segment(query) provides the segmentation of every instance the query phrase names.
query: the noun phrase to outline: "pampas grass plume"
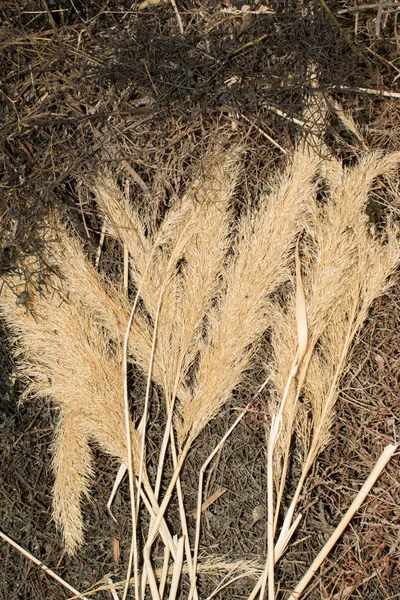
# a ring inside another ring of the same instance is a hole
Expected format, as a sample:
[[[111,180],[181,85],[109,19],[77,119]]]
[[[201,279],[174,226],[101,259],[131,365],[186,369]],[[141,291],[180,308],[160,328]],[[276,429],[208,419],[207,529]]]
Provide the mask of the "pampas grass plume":
[[[307,142],[297,147],[286,168],[271,179],[255,208],[242,210],[239,218],[234,210],[234,197],[242,166],[243,148],[220,149],[216,144],[208,153],[182,199],[170,208],[160,226],[147,227],[110,174],[102,173],[92,183],[97,204],[107,223],[108,230],[128,252],[133,293],[141,296],[128,336],[128,358],[164,391],[166,413],[174,431],[166,429],[165,442],[178,440],[178,456],[173,454],[175,471],[162,505],[164,511],[190,445],[241,384],[267,331],[272,350],[265,363],[270,379],[270,398],[264,409],[266,422],[279,414],[283,423],[273,450],[277,496],[276,527],[296,430],[296,457],[303,471],[285,520],[291,522],[304,481],[320,451],[327,445],[340,383],[353,344],[375,298],[384,293],[399,262],[400,248],[396,229],[390,222],[378,233],[372,229],[365,211],[373,184],[379,176],[392,178],[398,165],[400,154],[370,153],[353,167],[345,168],[339,160],[318,155]],[[40,287],[32,276],[27,285],[24,274],[35,271],[30,264],[20,265],[20,270],[6,276],[0,299],[0,308],[11,333],[20,374],[26,383],[26,395],[49,397],[60,413],[54,444],[54,518],[62,530],[68,551],[74,553],[83,540],[82,499],[89,494],[93,466],[90,444],[94,444],[123,463],[129,462],[125,431],[123,345],[131,312],[130,300],[120,281],[111,281],[99,274],[86,256],[80,240],[52,214],[48,224],[58,235],[47,258],[60,276],[51,275],[46,288]],[[157,498],[160,485],[153,494],[146,469],[145,438],[131,421],[132,469],[143,483],[152,508],[152,524],[161,522]],[[296,289],[304,289],[308,341],[302,361],[295,365],[297,354]],[[15,298],[28,287],[29,306],[17,306]],[[133,399],[138,415],[142,409],[142,399]],[[164,530],[164,540],[173,538]]]

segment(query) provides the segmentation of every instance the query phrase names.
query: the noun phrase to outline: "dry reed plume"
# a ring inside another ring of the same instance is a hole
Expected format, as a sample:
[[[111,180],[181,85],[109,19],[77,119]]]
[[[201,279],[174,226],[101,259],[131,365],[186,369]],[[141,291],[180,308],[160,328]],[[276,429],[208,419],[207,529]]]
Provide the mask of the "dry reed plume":
[[[242,381],[265,333],[269,333],[273,351],[266,361],[270,382],[269,404],[265,399],[265,419],[272,424],[268,445],[269,501],[269,564],[256,590],[265,589],[267,577],[273,598],[273,564],[281,556],[293,532],[295,511],[305,478],[322,448],[327,444],[340,382],[353,344],[375,298],[384,293],[400,260],[400,249],[397,232],[390,221],[376,233],[365,214],[371,188],[379,176],[393,177],[400,160],[399,152],[387,155],[371,153],[350,169],[334,158],[322,158],[306,142],[295,151],[285,170],[272,179],[255,208],[245,210],[238,218],[232,207],[241,166],[242,149],[211,150],[182,200],[172,207],[158,228],[143,222],[109,174],[101,174],[94,182],[93,191],[110,233],[128,250],[133,291],[142,299],[132,317],[128,341],[128,355],[165,393],[165,410],[169,419],[160,454],[159,474],[162,470],[167,443],[171,443],[175,471],[164,496],[158,501],[160,479],[152,492],[146,470],[146,437],[131,424],[132,461],[134,473],[143,481],[152,506],[150,530],[144,549],[143,587],[149,581],[153,598],[162,598],[150,561],[151,546],[157,534],[184,461],[194,439],[223,406]],[[79,241],[53,218],[51,226],[59,230],[51,258],[61,277],[50,282],[58,292],[38,289],[33,278],[26,285],[25,276],[16,273],[6,279],[0,299],[1,310],[10,329],[21,374],[27,382],[27,393],[50,397],[61,412],[56,434],[54,465],[55,473],[54,514],[64,533],[67,548],[72,552],[82,540],[81,497],[88,492],[92,467],[89,443],[94,442],[123,463],[128,463],[124,421],[122,346],[130,315],[130,302],[121,282],[110,282],[101,277],[86,257]],[[293,445],[293,431],[297,432],[296,457],[303,471],[279,534],[276,529]],[[190,597],[196,597],[197,537],[192,565],[189,540],[174,541],[163,529],[163,538],[177,564],[182,565],[184,551],[191,580]],[[29,305],[17,306],[15,300],[28,284]],[[187,533],[182,496],[179,487],[182,527]],[[139,413],[143,411],[143,401],[133,399]],[[147,411],[145,407],[142,428],[145,432]]]
[[[347,170],[336,160],[325,161],[320,184],[326,186],[324,200],[317,202],[315,198],[309,197],[309,214],[301,247],[302,257],[302,275],[306,298],[309,336],[307,351],[302,363],[296,390],[293,382],[284,412],[283,427],[292,430],[297,409],[302,411],[302,417],[298,419],[298,428],[305,430],[304,444],[309,443],[309,431],[305,426],[304,407],[298,406],[297,401],[303,385],[308,389],[310,377],[309,362],[318,360],[333,371],[338,367],[340,372],[335,379],[336,384],[342,374],[348,350],[374,299],[385,291],[385,283],[396,268],[399,248],[395,233],[391,225],[387,225],[386,234],[381,233],[379,240],[370,224],[365,210],[374,180],[381,175],[391,175],[399,163],[400,157],[399,152],[386,156],[372,154],[366,157],[356,166]],[[295,302],[294,296],[286,302],[286,307],[276,306],[271,332],[274,349],[274,358],[270,365],[271,377],[280,398],[283,393],[290,371],[297,343],[295,319]],[[282,435],[279,446],[286,444],[286,457],[291,437]],[[338,326],[342,327],[342,338],[348,339],[345,348],[339,340]],[[322,373],[314,378],[314,385],[321,384],[326,377]],[[324,343],[332,335],[335,343]],[[313,420],[318,407],[314,405],[312,412]],[[318,443],[324,444],[322,434]],[[317,394],[320,400],[325,395]]]
[[[296,353],[297,341],[295,303],[295,294],[289,297],[285,307],[275,306],[275,316],[271,330],[274,354],[269,362],[271,379],[275,389],[276,404],[269,407],[271,414],[282,414],[281,432],[276,441],[274,478],[278,494],[275,518],[275,527],[279,513],[293,441],[293,432],[296,431],[297,447],[294,458],[300,461],[302,475],[299,480],[283,525],[277,547],[281,548],[292,522],[303,484],[317,456],[330,440],[330,429],[334,416],[334,408],[339,392],[339,384],[347,365],[352,344],[365,319],[374,300],[386,290],[392,275],[399,263],[400,249],[397,233],[390,221],[379,235],[370,224],[365,210],[374,180],[381,175],[391,176],[398,165],[400,158],[399,152],[384,157],[378,154],[369,155],[353,168],[346,169],[336,160],[324,164],[323,182],[326,187],[323,199],[310,198],[311,209],[300,248],[302,259],[302,282],[306,299],[308,334],[308,344],[301,362],[296,370],[297,377],[291,378]],[[288,393],[282,402],[289,381]]]
[[[228,152],[212,151],[201,166],[201,173],[192,183],[181,201],[171,209],[158,230],[145,237],[138,217],[124,200],[112,179],[104,176],[97,180],[94,189],[99,208],[104,212],[112,232],[128,249],[131,259],[131,274],[153,324],[158,310],[160,311],[154,367],[155,374],[160,370],[165,393],[168,398],[183,385],[187,372],[199,350],[204,319],[210,302],[216,295],[227,251],[229,230],[232,219],[230,206],[239,171],[240,148],[233,148]]]
[[[59,281],[55,282],[58,290],[36,290],[33,283],[28,285],[29,303],[26,307],[16,305],[16,297],[26,291],[26,283],[20,273],[8,277],[2,291],[1,308],[14,340],[15,353],[18,358],[18,373],[26,383],[25,395],[49,397],[60,411],[60,420],[57,428],[54,452],[55,487],[53,501],[55,520],[62,528],[67,549],[72,552],[83,540],[83,526],[80,511],[80,503],[83,494],[87,494],[91,468],[91,452],[88,445],[89,441],[95,441],[102,450],[124,461],[128,459],[124,432],[123,385],[121,366],[122,353],[119,346],[110,347],[108,336],[104,334],[96,319],[77,297]],[[138,434],[132,424],[132,441],[135,465],[139,454]],[[28,272],[31,265],[26,265]]]
[[[237,237],[233,245],[233,255],[223,274],[222,290],[216,306],[212,309],[207,317],[208,321],[207,342],[201,352],[195,384],[190,394],[181,405],[182,420],[177,427],[181,441],[189,434],[192,441],[229,398],[233,390],[240,382],[244,372],[248,368],[255,345],[271,323],[270,302],[269,296],[279,288],[289,277],[293,248],[297,237],[303,228],[308,198],[313,195],[315,177],[321,159],[305,148],[296,152],[291,163],[277,181],[272,183],[270,191],[262,196],[258,208],[253,212],[246,212],[239,223]]]

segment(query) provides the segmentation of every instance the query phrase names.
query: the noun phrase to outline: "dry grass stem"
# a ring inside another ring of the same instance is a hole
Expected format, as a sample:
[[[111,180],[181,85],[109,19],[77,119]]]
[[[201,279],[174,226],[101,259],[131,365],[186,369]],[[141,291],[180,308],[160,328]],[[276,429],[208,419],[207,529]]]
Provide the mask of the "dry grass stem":
[[[79,598],[83,600],[87,600],[87,596],[82,595],[82,594],[52,570],[50,569],[40,561],[33,555],[14,541],[1,531],[0,532],[0,537],[17,550],[24,556],[40,567],[42,570],[68,590],[69,592],[73,593],[75,598]]]
[[[349,347],[364,320],[373,300],[385,291],[385,281],[393,272],[398,262],[399,245],[389,225],[387,229],[388,242],[383,245],[370,230],[365,208],[371,186],[375,178],[382,174],[390,175],[400,159],[397,152],[387,156],[371,155],[361,161],[359,165],[345,171],[336,160],[326,164],[323,172],[332,191],[321,208],[315,203],[308,221],[305,239],[302,245],[304,281],[310,337],[296,390],[292,390],[290,402],[286,403],[283,421],[283,433],[277,447],[276,465],[287,464],[292,428],[299,410],[297,399],[304,384],[306,389],[311,378],[319,387],[322,381],[332,382],[333,373],[327,368],[325,376],[319,371],[312,376],[315,370],[311,361],[332,364],[331,370],[340,364],[334,383],[336,387],[343,371]],[[275,316],[272,329],[272,339],[274,347],[274,362],[271,369],[271,378],[280,397],[289,374],[295,350],[295,329],[294,300],[288,299],[287,308],[274,307]],[[310,402],[314,402],[313,411],[318,411],[323,398],[330,398],[329,414],[334,404],[332,393],[328,394],[310,392]],[[301,426],[305,454],[310,439],[309,428]],[[314,443],[323,447],[323,436],[315,435]],[[315,352],[316,342],[326,348],[325,352]],[[325,336],[335,335],[335,340],[323,341]],[[353,309],[355,323],[348,321]],[[342,333],[341,338],[337,328],[341,328]],[[354,309],[350,308],[355,297]],[[349,340],[343,348],[345,339]]]
[[[349,508],[346,512],[341,521],[306,573],[288,598],[288,600],[298,600],[306,587],[329,553],[337,542],[373,487],[385,467],[399,446],[391,444],[385,448],[367,479]]]

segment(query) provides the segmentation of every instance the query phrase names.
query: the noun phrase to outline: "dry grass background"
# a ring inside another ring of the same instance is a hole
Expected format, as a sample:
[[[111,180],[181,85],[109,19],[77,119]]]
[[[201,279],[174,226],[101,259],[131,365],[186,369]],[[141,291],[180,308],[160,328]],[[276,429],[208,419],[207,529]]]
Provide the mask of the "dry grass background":
[[[281,149],[292,152],[295,140],[316,126],[319,114],[303,121],[303,99],[314,93],[310,72],[316,74],[320,93],[337,99],[360,123],[361,140],[351,133],[334,110],[326,143],[349,164],[367,149],[398,150],[399,99],[367,94],[359,88],[397,92],[398,12],[395,7],[354,10],[351,3],[328,3],[342,30],[318,3],[275,2],[273,14],[237,15],[235,4],[188,2],[178,5],[186,31],[182,38],[173,8],[167,5],[138,13],[130,2],[100,4],[80,2],[30,3],[5,2],[1,7],[2,122],[1,131],[2,189],[1,212],[1,270],[4,275],[23,257],[36,256],[39,273],[45,283],[51,275],[42,220],[50,207],[62,208],[94,260],[102,226],[92,197],[80,183],[82,176],[102,164],[117,172],[121,182],[130,177],[129,196],[140,215],[150,205],[151,219],[157,219],[185,191],[200,157],[217,129],[233,142],[247,145],[246,166],[237,194],[246,206],[257,198],[269,172],[286,159]],[[1,355],[3,370],[1,432],[1,519],[4,530],[80,589],[94,584],[108,572],[122,576],[129,549],[128,485],[123,485],[116,498],[119,526],[113,523],[104,510],[117,467],[115,460],[94,449],[95,479],[91,491],[92,502],[85,507],[86,543],[77,560],[64,555],[62,541],[51,520],[51,469],[52,435],[57,416],[41,400],[17,406],[22,387],[14,376],[5,334]],[[278,566],[280,579],[288,590],[312,559],[318,546],[342,514],[370,470],[380,447],[391,441],[398,425],[399,309],[396,288],[378,302],[362,333],[343,387],[333,431],[334,443],[326,448],[303,495],[306,517],[294,546]],[[310,589],[310,598],[395,598],[400,592],[398,462],[394,460]],[[265,479],[265,458],[256,410],[245,419],[225,448],[206,486],[210,495],[221,487],[229,489],[206,514],[200,547],[233,559],[265,557],[265,519],[252,525],[252,510],[266,501],[259,481]],[[60,598],[65,593],[28,562],[2,543],[1,594],[11,598]],[[234,408],[247,404],[245,387],[194,443],[191,460],[181,474],[195,509],[198,469],[234,418]],[[381,183],[367,209],[377,226],[389,210],[398,211],[398,190]],[[122,257],[117,244],[107,236],[100,264],[101,271],[112,278],[122,270]],[[143,395],[145,380],[134,368],[129,375],[132,389]],[[226,597],[247,597],[250,588],[239,581]],[[201,597],[212,590],[208,577],[200,585]],[[116,539],[123,555],[118,565],[113,556]],[[152,402],[154,412],[162,401],[154,389]],[[150,471],[157,459],[149,449]],[[356,53],[344,34],[362,50]],[[156,455],[157,431],[151,431]]]

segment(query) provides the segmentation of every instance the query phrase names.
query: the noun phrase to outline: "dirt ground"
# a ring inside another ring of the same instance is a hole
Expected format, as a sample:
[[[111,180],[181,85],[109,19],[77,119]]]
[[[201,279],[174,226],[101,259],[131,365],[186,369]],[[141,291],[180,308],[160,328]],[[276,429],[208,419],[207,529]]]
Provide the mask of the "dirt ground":
[[[137,206],[161,216],[190,180],[193,168],[216,132],[246,145],[246,167],[237,197],[245,204],[255,200],[267,173],[283,163],[299,138],[319,124],[318,98],[324,98],[332,110],[326,140],[331,150],[350,163],[367,149],[400,150],[400,5],[396,2],[361,3],[351,0],[274,0],[259,2],[186,0],[147,7],[130,1],[46,0],[36,2],[4,0],[0,7],[0,279],[26,255],[37,255],[43,279],[48,268],[43,256],[42,222],[51,207],[59,207],[82,238],[89,254],[95,254],[102,225],[84,181],[100,167],[111,168],[121,179],[130,176],[130,196]],[[85,503],[86,544],[75,558],[67,557],[51,516],[52,442],[57,413],[43,400],[19,404],[21,386],[16,378],[5,327],[0,329],[0,529],[78,589],[84,590],[111,576],[115,581],[123,578],[130,544],[129,491],[125,480],[116,497],[117,525],[110,518],[105,507],[118,469],[117,462],[95,449],[96,471],[90,501]],[[400,309],[398,285],[376,303],[354,349],[351,368],[344,379],[330,446],[320,457],[302,499],[304,517],[293,544],[276,568],[282,592],[298,581],[359,490],[384,446],[400,437]],[[395,456],[305,595],[312,600],[356,598],[386,600],[400,598],[400,504],[399,457]],[[201,547],[202,557],[262,562],[266,555],[266,520],[252,524],[252,509],[265,502],[266,457],[262,431],[249,415],[224,447],[218,466],[207,482],[209,495],[221,488],[228,490],[204,515]],[[39,568],[0,539],[0,596],[7,599],[48,600],[67,598],[68,594]],[[229,406],[204,430],[192,450],[182,476],[189,510],[196,507],[198,470],[224,433],[237,408],[249,400],[238,392]],[[378,188],[368,209],[375,224],[390,211],[398,218],[400,207],[399,190]],[[106,239],[100,267],[108,275],[120,269],[121,258],[114,243]],[[248,598],[254,580],[242,579],[217,597]],[[200,576],[200,596],[206,598],[226,572]],[[357,134],[346,128],[334,102],[351,112],[359,127]],[[132,386],[139,395],[145,385],[140,374],[132,373]],[[303,109],[314,98],[315,113],[303,118]],[[187,582],[183,581],[181,597],[187,597]],[[105,590],[94,597],[111,598]],[[161,401],[153,390],[153,405]]]

